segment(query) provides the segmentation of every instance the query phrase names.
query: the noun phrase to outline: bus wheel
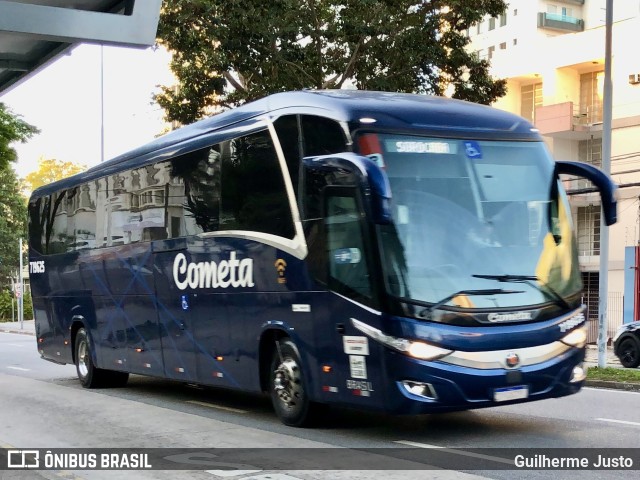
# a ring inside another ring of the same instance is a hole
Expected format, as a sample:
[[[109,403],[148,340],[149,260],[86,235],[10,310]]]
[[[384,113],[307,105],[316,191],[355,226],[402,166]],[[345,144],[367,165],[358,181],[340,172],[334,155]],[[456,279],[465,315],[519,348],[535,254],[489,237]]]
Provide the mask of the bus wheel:
[[[91,358],[90,343],[85,329],[81,328],[76,334],[75,349],[76,369],[78,377],[83,387],[88,388],[95,388],[97,385],[99,375],[96,375],[96,369],[94,366]]]
[[[93,363],[91,356],[90,344],[86,330],[82,328],[76,333],[75,348],[76,370],[79,379],[83,387],[88,388],[111,387],[123,386],[127,383],[129,374],[125,372],[110,371],[97,368]]]
[[[305,386],[300,358],[295,344],[288,339],[281,339],[278,344],[272,359],[269,383],[269,391],[276,414],[285,425],[297,427],[309,426],[314,419],[314,415],[317,405],[309,401]]]

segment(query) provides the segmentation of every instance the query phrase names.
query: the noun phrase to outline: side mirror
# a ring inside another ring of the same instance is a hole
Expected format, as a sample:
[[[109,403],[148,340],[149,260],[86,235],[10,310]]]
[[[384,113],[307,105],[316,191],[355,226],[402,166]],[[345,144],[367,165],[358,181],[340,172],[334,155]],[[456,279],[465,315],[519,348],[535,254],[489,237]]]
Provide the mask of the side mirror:
[[[556,175],[563,174],[567,174],[582,177],[591,181],[597,188],[600,194],[602,205],[602,211],[604,216],[605,224],[609,226],[617,222],[617,200],[616,196],[617,186],[606,174],[596,167],[586,163],[570,161],[557,161],[555,167]]]
[[[382,169],[371,158],[360,156],[350,152],[340,154],[315,157],[310,157],[303,159],[303,164],[307,172],[323,172],[336,171],[341,173],[331,180],[340,179],[340,181],[326,183],[320,186],[335,186],[346,185],[357,186],[364,194],[374,222],[380,224],[388,224],[392,222],[391,205],[390,207],[391,193],[388,178]],[[312,187],[317,189],[318,185]]]

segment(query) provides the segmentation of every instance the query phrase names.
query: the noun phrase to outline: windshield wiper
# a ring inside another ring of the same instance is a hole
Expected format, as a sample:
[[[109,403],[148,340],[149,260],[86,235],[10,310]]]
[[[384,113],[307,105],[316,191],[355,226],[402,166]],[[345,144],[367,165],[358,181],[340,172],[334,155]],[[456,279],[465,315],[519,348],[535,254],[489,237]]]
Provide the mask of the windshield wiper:
[[[536,289],[544,294],[546,293],[553,297],[557,304],[567,309],[571,308],[567,301],[550,286],[535,275],[511,275],[507,274],[499,275],[495,275],[473,274],[472,277],[486,279],[495,280],[499,282],[520,283],[524,283]],[[534,281],[539,283],[539,285],[534,283]]]
[[[430,305],[419,313],[420,317],[426,316],[439,307],[444,305],[454,298],[462,295],[473,296],[505,294],[523,293],[523,291],[499,289],[481,289],[479,290],[460,290]]]

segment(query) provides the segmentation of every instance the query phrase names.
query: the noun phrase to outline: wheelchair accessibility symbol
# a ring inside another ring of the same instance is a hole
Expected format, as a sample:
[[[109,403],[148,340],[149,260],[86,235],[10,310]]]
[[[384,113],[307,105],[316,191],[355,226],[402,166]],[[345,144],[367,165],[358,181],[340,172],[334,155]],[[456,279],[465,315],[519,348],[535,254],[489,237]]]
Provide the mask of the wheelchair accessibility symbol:
[[[479,143],[476,141],[465,141],[464,144],[466,154],[468,158],[473,159],[482,159],[482,152]]]

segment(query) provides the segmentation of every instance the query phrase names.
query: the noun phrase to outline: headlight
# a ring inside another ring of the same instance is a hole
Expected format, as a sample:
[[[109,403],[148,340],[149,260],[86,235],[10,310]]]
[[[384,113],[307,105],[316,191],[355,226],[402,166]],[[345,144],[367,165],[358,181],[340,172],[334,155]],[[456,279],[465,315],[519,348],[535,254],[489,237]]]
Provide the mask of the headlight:
[[[571,332],[561,339],[562,342],[568,345],[576,347],[582,347],[586,345],[587,337],[587,330],[586,326],[584,327],[577,328]]]
[[[366,335],[386,346],[415,358],[425,360],[436,360],[452,353],[452,350],[445,349],[419,341],[412,341],[407,339],[390,336],[373,327],[358,320],[352,318],[351,320],[354,327]]]

